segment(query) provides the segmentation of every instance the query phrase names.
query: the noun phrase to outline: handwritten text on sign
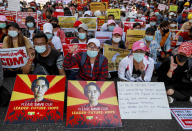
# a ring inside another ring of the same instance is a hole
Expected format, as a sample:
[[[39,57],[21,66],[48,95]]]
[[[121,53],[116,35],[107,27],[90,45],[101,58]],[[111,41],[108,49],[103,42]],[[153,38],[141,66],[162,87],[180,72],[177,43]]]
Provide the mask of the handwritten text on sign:
[[[20,47],[18,48],[14,48],[4,49],[0,49],[0,57],[2,64],[3,68],[18,68],[24,66],[27,62],[28,59],[26,49],[25,47]]]
[[[171,116],[168,103],[164,85],[164,83],[150,82],[143,83],[143,82],[138,83],[130,82],[118,82],[118,89],[119,105],[121,117],[123,119],[171,119]]]

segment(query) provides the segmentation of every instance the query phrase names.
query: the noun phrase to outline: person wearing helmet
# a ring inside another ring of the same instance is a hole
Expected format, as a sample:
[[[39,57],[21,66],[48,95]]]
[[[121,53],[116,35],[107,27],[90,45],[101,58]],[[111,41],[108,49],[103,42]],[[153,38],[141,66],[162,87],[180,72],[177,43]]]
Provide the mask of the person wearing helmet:
[[[183,30],[187,32],[192,26],[192,13],[189,13],[188,16],[188,20],[190,20],[186,22],[182,25],[181,30]]]
[[[4,38],[5,38],[6,35],[7,37],[7,29],[6,28],[7,24],[7,20],[6,16],[2,15],[0,15],[0,43],[2,43]]]

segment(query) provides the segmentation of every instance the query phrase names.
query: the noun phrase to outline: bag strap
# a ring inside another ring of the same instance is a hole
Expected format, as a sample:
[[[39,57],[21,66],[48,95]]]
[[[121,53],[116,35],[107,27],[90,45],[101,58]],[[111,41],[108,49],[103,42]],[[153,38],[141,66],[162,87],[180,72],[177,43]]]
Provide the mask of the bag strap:
[[[87,53],[83,52],[82,54],[81,61],[81,67],[84,65],[87,57]]]
[[[105,58],[102,54],[100,54],[99,61],[99,70],[101,70],[101,67],[103,62]]]

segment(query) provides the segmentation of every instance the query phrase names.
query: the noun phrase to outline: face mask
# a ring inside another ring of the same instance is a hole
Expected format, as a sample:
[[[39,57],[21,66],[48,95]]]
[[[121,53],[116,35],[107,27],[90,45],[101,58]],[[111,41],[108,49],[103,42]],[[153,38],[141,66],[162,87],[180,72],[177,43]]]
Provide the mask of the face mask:
[[[126,17],[121,17],[121,21],[126,21]]]
[[[36,52],[40,54],[45,52],[46,50],[46,46],[44,45],[40,46],[35,46],[35,50],[38,51]]]
[[[6,23],[0,23],[0,27],[1,29],[6,28]]]
[[[177,53],[177,57],[179,61],[179,62],[183,62],[187,61],[188,57],[178,54]]]
[[[156,17],[158,14],[159,16],[159,12],[155,12]]]
[[[156,24],[156,22],[150,22],[150,23],[151,26],[155,26]]]
[[[176,27],[178,25],[174,24],[170,24],[170,27]]]
[[[146,35],[145,37],[146,41],[150,41],[150,43],[153,39],[153,36],[150,36]]]
[[[58,26],[58,24],[52,23],[53,28],[57,28]]]
[[[52,34],[46,34],[47,38],[50,39],[52,38]]]
[[[30,22],[26,24],[28,25],[27,26],[30,28],[34,27],[34,23]]]
[[[140,63],[143,59],[145,54],[143,53],[133,53],[133,57],[136,62]]]
[[[11,37],[15,37],[18,36],[18,32],[16,31],[8,31],[8,35]]]
[[[142,14],[138,14],[139,19],[141,16],[142,18]]]
[[[98,51],[87,50],[87,55],[92,58],[96,57],[98,55]]]
[[[115,26],[108,26],[109,31],[113,32],[112,31],[114,30]]]
[[[172,19],[172,16],[169,16],[169,19]]]
[[[135,22],[135,19],[130,19],[130,22]]]
[[[54,32],[54,36],[57,36],[57,32],[58,31]]]
[[[115,43],[119,43],[121,40],[121,38],[119,38],[113,37],[112,39]]]
[[[82,40],[86,38],[86,33],[79,33],[78,35],[80,40],[81,39]]]
[[[168,15],[164,15],[165,19],[167,16]]]
[[[167,29],[162,31],[165,33],[168,33],[169,31],[169,29]]]
[[[191,23],[192,23],[192,19],[188,21],[190,22]]]

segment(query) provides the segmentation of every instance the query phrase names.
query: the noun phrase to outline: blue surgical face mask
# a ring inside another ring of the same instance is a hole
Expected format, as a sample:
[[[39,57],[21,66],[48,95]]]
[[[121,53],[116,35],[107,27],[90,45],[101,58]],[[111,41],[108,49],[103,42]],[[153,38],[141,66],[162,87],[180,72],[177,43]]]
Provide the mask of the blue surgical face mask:
[[[79,39],[83,40],[84,39],[86,38],[86,33],[78,33]]]
[[[156,22],[150,22],[150,23],[151,26],[155,26],[156,24]]]
[[[11,37],[15,37],[18,36],[18,32],[16,31],[8,31],[8,35]]]
[[[92,58],[96,57],[98,55],[98,51],[87,50],[87,55]]]
[[[133,53],[133,57],[136,62],[140,63],[143,59],[145,54],[143,53]]]
[[[112,31],[114,30],[115,26],[108,26],[109,31],[113,32]]]
[[[130,22],[135,22],[135,19],[130,19]]]
[[[1,29],[6,28],[6,23],[0,23],[0,27]]]
[[[36,49],[37,53],[41,54],[45,52],[46,50],[46,46],[44,45],[40,45],[42,46],[35,46],[35,51]]]
[[[153,39],[153,36],[146,35],[145,37],[146,41],[150,41],[150,43]]]
[[[47,38],[50,39],[54,36],[51,34],[46,34]]]
[[[34,27],[34,23],[33,22],[29,22],[28,21],[27,26],[30,28]]]

